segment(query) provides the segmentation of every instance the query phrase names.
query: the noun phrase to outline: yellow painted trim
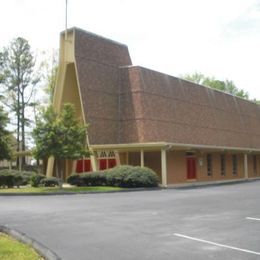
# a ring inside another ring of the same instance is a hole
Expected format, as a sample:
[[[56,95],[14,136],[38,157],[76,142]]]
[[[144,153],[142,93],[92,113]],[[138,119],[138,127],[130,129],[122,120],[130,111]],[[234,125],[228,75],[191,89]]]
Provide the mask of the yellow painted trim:
[[[151,143],[153,142],[149,143],[140,143],[118,144],[113,144],[95,145],[91,145],[92,150],[113,149],[121,150],[146,149],[161,148],[165,147],[168,150],[175,150],[179,149],[183,150],[198,149],[206,149],[220,151],[231,151],[252,152],[260,152],[260,149],[252,148],[237,147],[215,146],[209,145],[187,144],[176,143],[158,142]]]
[[[161,149],[161,173],[162,185],[163,187],[167,187],[167,156],[166,152],[167,153],[166,149]]]
[[[48,158],[48,160],[46,174],[47,177],[52,177],[53,175],[54,161],[54,157],[52,157]]]
[[[87,122],[85,115],[84,107],[83,104],[81,91],[80,84],[79,80],[77,67],[76,60],[75,56],[74,57],[74,61],[75,71],[77,83],[79,96],[80,98],[81,109],[83,121],[85,125]],[[75,45],[75,33],[73,29],[74,34],[73,35],[73,40],[74,44],[72,45]],[[88,143],[88,139],[87,137],[87,141]],[[73,54],[75,55],[75,53]]]
[[[140,163],[141,161],[140,166],[143,167],[144,167],[144,152],[143,148],[140,152]]]
[[[247,179],[248,179],[248,160],[247,153],[244,153],[244,178]]]

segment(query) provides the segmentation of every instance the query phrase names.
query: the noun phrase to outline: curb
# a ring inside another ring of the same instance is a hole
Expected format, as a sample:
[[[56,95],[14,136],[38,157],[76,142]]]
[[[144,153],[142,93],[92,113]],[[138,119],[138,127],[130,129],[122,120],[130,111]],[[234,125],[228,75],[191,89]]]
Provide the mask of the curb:
[[[92,194],[96,194],[117,193],[133,192],[144,191],[149,191],[160,190],[175,189],[179,190],[180,189],[189,189],[204,188],[209,187],[229,185],[240,184],[248,182],[260,181],[260,178],[251,178],[247,179],[239,179],[235,180],[219,181],[208,182],[202,183],[204,182],[195,183],[197,182],[191,183],[180,184],[174,185],[170,185],[166,187],[162,187],[146,188],[131,188],[123,190],[101,191],[94,191],[72,192],[62,192],[30,193],[1,193],[0,191],[0,197],[5,196],[50,196],[71,195],[75,195]]]
[[[260,181],[260,179],[258,178],[253,178],[249,179],[242,179],[223,181],[218,181],[207,183],[193,183],[176,186],[172,186],[166,187],[169,189],[193,189],[200,188],[215,187],[220,186],[233,185],[247,183],[258,181]]]
[[[144,191],[161,190],[166,188],[160,187],[156,187],[154,188],[131,188],[123,190],[119,190],[105,191],[92,191],[74,192],[59,192],[33,193],[18,193],[20,192],[14,193],[0,193],[0,197],[3,196],[52,196],[57,195],[55,196],[66,195],[73,195],[92,194],[101,194],[112,193],[116,193],[133,192]]]
[[[2,225],[1,227],[0,225],[0,232],[4,233],[14,238],[18,241],[30,246],[36,250],[45,260],[62,260],[62,258],[60,257],[54,252],[42,244],[38,242],[34,239],[29,237],[24,233],[13,229]]]

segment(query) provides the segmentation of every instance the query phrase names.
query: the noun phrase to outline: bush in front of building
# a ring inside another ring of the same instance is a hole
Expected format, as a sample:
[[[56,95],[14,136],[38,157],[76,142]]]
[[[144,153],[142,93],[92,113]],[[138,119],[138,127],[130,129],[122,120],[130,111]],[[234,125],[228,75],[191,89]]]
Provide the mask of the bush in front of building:
[[[39,174],[33,174],[30,179],[30,183],[32,187],[39,187],[41,182],[41,180],[45,179],[46,177],[45,175]]]
[[[107,175],[107,181],[108,185],[112,186],[116,186],[129,188],[148,187],[154,187],[158,186],[159,181],[158,177],[154,171],[149,168],[145,167],[134,166],[122,165],[124,166],[119,166],[114,168],[107,172],[106,177]]]
[[[91,172],[79,174],[73,174],[67,178],[67,182],[72,185],[81,186],[113,186],[130,188],[145,187],[154,187],[158,186],[159,181],[158,177],[154,171],[148,168],[144,167],[124,165],[125,166],[120,166],[113,168],[109,170],[97,172]]]
[[[129,175],[128,174],[124,181],[124,185],[127,187],[157,187],[159,182],[159,179],[157,175],[154,171],[149,168],[136,166],[136,167],[133,168]]]
[[[69,185],[83,186],[83,182],[81,178],[80,179],[80,174],[74,173],[70,175],[67,179],[67,183],[71,184]]]
[[[123,166],[118,166],[109,170],[106,174],[107,182],[108,186],[126,187],[125,182],[126,177],[131,174],[134,167],[133,166],[125,165]]]
[[[85,186],[105,186],[107,185],[107,181],[106,176],[104,173],[105,172],[99,171],[101,172],[91,172],[83,174],[80,177],[82,181],[84,187]]]
[[[67,178],[67,182],[72,185],[83,186],[106,186],[107,184],[107,182],[106,177],[104,173],[106,171],[102,171],[98,172],[91,172],[79,174],[73,174]]]
[[[20,175],[21,175],[23,180],[21,185],[26,185],[30,184],[31,177],[36,174],[34,171],[22,171],[21,173],[20,171]],[[18,171],[16,172],[19,173]]]
[[[23,183],[23,177],[20,173],[20,172],[13,170],[5,169],[0,171],[0,187],[14,188],[12,187],[17,186],[19,188]]]
[[[49,178],[45,178],[41,179],[40,184],[40,186],[48,187],[52,187],[59,186],[61,181],[61,180],[55,177],[47,177]]]

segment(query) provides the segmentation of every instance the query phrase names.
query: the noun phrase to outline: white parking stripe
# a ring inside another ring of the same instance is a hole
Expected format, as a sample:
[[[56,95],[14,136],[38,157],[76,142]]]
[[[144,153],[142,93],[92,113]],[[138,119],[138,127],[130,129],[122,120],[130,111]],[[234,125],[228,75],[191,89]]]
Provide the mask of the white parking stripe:
[[[176,233],[174,233],[174,235],[180,237],[196,241],[209,244],[217,246],[226,248],[239,251],[256,255],[260,255],[260,252],[250,251],[252,250],[243,249],[235,247],[222,244],[216,243],[209,241],[188,236]]]
[[[259,218],[245,217],[247,218],[245,219],[252,220],[260,221],[260,218]]]

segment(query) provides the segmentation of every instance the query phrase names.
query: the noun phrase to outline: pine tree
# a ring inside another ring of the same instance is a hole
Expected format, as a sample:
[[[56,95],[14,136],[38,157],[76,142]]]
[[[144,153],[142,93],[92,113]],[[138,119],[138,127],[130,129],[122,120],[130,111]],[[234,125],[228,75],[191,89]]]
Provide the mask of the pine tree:
[[[11,149],[10,145],[11,139],[11,135],[9,131],[7,131],[6,126],[7,128],[8,119],[7,115],[4,111],[2,107],[0,105],[0,160],[4,160],[5,159],[10,160],[11,158]]]
[[[3,49],[3,50],[0,54],[0,80],[6,91],[2,100],[4,103],[15,116],[16,120],[15,124],[16,126],[17,151],[24,151],[26,148],[26,136],[25,129],[30,123],[30,118],[26,117],[26,109],[29,107],[35,105],[31,102],[31,98],[33,94],[34,88],[37,84],[39,82],[40,78],[34,74],[35,60],[30,47],[28,41],[20,37],[18,37],[12,41],[8,47]],[[21,168],[25,163],[25,159],[23,156],[21,163],[22,163]]]

